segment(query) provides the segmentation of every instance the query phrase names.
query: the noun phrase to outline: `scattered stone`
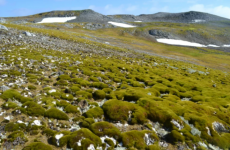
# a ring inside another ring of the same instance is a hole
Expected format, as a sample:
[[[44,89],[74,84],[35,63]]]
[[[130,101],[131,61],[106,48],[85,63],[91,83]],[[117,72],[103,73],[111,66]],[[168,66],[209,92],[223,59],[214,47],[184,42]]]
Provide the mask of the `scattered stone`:
[[[196,135],[201,136],[201,131],[200,131],[196,128],[195,128],[193,124],[189,124],[188,120],[184,119],[184,117],[180,116],[181,119],[187,124],[191,127],[191,131],[192,135]]]
[[[2,25],[0,25],[0,30],[7,30],[8,32],[8,28]]]
[[[226,129],[222,123],[217,122],[213,122],[212,125],[214,130],[219,133],[226,132],[224,133],[229,133],[229,130]]]
[[[0,87],[0,91],[5,92],[5,91],[10,89],[10,88],[4,85]]]
[[[0,23],[6,23],[6,19],[2,18],[0,18]]]
[[[25,35],[30,37],[33,36],[37,36],[35,34],[25,31],[22,33],[25,34]]]
[[[171,122],[172,123],[180,130],[184,128],[184,126],[179,124],[176,120],[173,119]]]
[[[150,135],[149,134],[145,134],[144,140],[145,140],[146,145],[149,145],[147,146],[154,144],[155,142],[155,140],[150,138]]]

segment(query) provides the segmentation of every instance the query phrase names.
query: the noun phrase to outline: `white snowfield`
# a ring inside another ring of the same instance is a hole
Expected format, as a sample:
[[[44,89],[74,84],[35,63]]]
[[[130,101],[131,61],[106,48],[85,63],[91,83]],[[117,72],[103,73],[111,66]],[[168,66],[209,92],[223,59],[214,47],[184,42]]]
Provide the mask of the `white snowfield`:
[[[230,47],[230,45],[225,45],[222,47]]]
[[[78,18],[75,16],[73,17],[55,17],[45,18],[40,22],[36,22],[39,23],[65,23],[65,22]]]
[[[206,22],[206,20],[196,19],[192,21],[196,23],[202,22]]]
[[[208,47],[206,46],[198,43],[194,43],[186,41],[181,40],[169,39],[157,39],[158,42],[161,43],[172,45],[178,45],[185,46],[200,47]]]
[[[217,46],[217,45],[210,44],[206,46],[207,45],[198,44],[200,43],[195,43],[187,41],[180,40],[170,39],[157,39],[157,42],[171,45],[177,45],[184,46],[199,47],[230,47],[230,45]]]
[[[209,44],[208,47],[220,47],[220,46]]]
[[[133,21],[136,22],[143,22],[141,21]]]
[[[115,26],[126,28],[133,28],[137,26],[133,26],[128,24],[121,23],[113,22],[112,23],[111,21],[107,23],[114,25]]]

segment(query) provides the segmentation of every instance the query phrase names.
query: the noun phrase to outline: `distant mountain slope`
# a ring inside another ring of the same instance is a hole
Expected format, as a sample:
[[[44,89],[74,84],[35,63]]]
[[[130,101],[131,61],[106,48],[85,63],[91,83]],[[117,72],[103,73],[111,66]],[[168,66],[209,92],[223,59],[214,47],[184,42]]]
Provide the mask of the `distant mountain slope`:
[[[68,17],[77,16],[77,18],[69,22],[88,22],[101,23],[105,23],[109,21],[124,22],[128,21],[133,22],[137,21],[148,22],[166,22],[187,23],[200,22],[221,21],[230,21],[230,19],[225,18],[210,14],[201,12],[192,11],[188,12],[176,13],[171,13],[161,12],[154,14],[142,14],[137,16],[133,15],[119,14],[121,15],[104,15],[96,12],[90,9],[85,9],[87,10],[65,11],[54,11],[46,12],[28,16],[22,17],[11,17],[7,19],[14,20],[25,19],[26,21],[33,22],[38,22],[42,20],[43,18],[54,17]]]

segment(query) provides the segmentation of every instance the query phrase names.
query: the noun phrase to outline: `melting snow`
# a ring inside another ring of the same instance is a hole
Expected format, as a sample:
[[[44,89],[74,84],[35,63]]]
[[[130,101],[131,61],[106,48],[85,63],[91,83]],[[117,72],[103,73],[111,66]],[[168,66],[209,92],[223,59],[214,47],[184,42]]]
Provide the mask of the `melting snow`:
[[[23,121],[19,120],[18,119],[17,123],[25,123]]]
[[[8,116],[3,118],[6,120],[10,120],[11,119],[10,116]]]
[[[119,127],[124,127],[122,126],[126,127],[130,125],[126,124],[128,123],[124,124],[124,125],[119,122],[115,124]]]
[[[65,135],[61,134],[57,134],[55,137],[57,141],[57,146],[59,146],[59,139]]]
[[[53,93],[57,91],[54,89],[48,91],[49,93]]]
[[[157,39],[158,42],[161,43],[172,45],[177,45],[186,46],[201,47],[205,47],[207,46],[198,43],[194,43],[186,41],[181,40],[169,39]]]
[[[223,45],[223,47],[230,47],[230,45]]]
[[[116,26],[120,27],[129,28],[133,28],[137,26],[134,26],[122,23],[113,22],[109,21],[111,22],[107,22],[109,23]]]
[[[206,20],[196,19],[192,21],[196,23],[202,22],[206,22]]]
[[[133,21],[136,22],[143,22],[141,21]]]
[[[209,44],[209,45],[206,46],[210,47],[220,47],[220,46]]]
[[[94,145],[92,144],[86,149],[89,150],[95,150]]]
[[[78,18],[75,16],[73,17],[55,17],[45,18],[40,22],[36,22],[39,23],[62,23]]]
[[[109,138],[106,134],[106,136],[102,137],[101,138],[102,143],[105,143],[105,139],[109,139],[113,141],[114,145],[116,145],[116,140],[114,138],[110,137]]]
[[[81,146],[81,141],[86,138],[83,138],[81,139],[77,142],[78,146]]]
[[[41,126],[42,125],[40,120],[33,120],[35,121],[31,124],[34,125]]]

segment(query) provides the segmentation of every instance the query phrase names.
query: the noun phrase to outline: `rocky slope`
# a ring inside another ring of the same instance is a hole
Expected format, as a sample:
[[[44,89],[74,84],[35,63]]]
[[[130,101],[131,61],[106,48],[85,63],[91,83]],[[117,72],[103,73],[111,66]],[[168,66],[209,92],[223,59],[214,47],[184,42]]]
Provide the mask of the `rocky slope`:
[[[54,17],[66,17],[77,16],[77,19],[70,21],[73,22],[85,22],[104,23],[110,21],[125,22],[129,21],[132,22],[136,21],[149,22],[166,22],[187,23],[205,22],[222,21],[229,21],[229,19],[206,13],[192,11],[188,12],[178,13],[169,13],[161,12],[154,14],[142,14],[137,16],[133,15],[104,15],[96,12],[90,9],[86,9],[88,10],[72,11],[54,11],[42,13],[37,14],[29,16],[16,18],[11,17],[10,20],[23,18],[27,18],[26,20],[35,22],[39,22],[41,18]]]
[[[230,86],[229,73],[207,67],[196,65],[182,61],[153,56],[151,52],[137,51],[131,47],[131,43],[127,43],[130,36],[132,42],[139,38],[140,47],[147,47],[148,39],[141,37],[147,34],[157,38],[182,38],[186,36],[178,33],[184,31],[199,33],[202,26],[166,23],[160,24],[148,23],[143,27],[131,29],[122,29],[118,28],[106,29],[105,35],[102,28],[99,32],[82,28],[89,23],[74,23],[39,25],[30,23],[18,25],[7,23],[7,19],[0,19],[5,24],[0,26],[0,133],[1,149],[32,150],[36,149],[55,150],[64,149],[113,150],[137,149],[144,150],[192,150],[217,150],[230,148],[230,106],[229,102],[230,98],[229,90]],[[105,21],[107,17],[88,10],[80,12],[71,12],[61,14],[61,17],[66,16],[78,15],[79,21],[90,15]],[[98,41],[103,38],[107,40],[112,39],[120,44],[124,41],[123,46]],[[204,53],[200,55],[193,53],[197,48],[185,49],[194,55],[204,58],[211,55]],[[221,52],[213,56],[229,60],[229,55]],[[169,47],[165,48],[175,53],[178,48],[182,52],[178,55],[185,53],[181,47]],[[221,31],[229,31],[225,29],[209,28],[215,36]],[[58,16],[60,12],[42,13],[40,16]],[[162,44],[150,42],[155,47],[160,47],[162,52],[164,48]],[[199,52],[219,52],[202,48]],[[123,33],[119,36],[112,33]],[[37,18],[33,16],[27,20]],[[135,16],[126,16],[127,19]],[[125,48],[130,44],[130,49]],[[197,34],[196,38],[201,39]],[[168,31],[174,29],[172,33]],[[201,30],[207,32],[210,30]]]

